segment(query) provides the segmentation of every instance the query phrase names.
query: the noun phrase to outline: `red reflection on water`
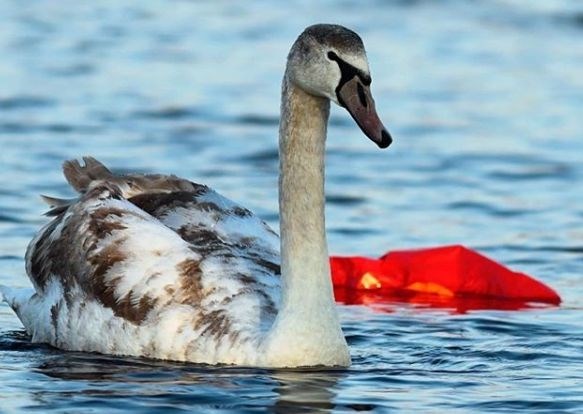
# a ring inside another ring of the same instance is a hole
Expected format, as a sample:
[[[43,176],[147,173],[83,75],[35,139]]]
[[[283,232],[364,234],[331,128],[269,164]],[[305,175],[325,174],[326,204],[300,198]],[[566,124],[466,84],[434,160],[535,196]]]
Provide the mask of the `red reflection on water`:
[[[374,290],[358,290],[335,286],[334,291],[336,302],[347,305],[367,305],[378,311],[389,313],[398,310],[404,303],[412,304],[421,309],[443,309],[455,314],[464,314],[470,311],[483,310],[492,310],[515,311],[552,307],[557,305],[546,304],[516,300],[508,300],[496,298],[491,298],[464,296],[445,297],[441,295],[384,289]]]

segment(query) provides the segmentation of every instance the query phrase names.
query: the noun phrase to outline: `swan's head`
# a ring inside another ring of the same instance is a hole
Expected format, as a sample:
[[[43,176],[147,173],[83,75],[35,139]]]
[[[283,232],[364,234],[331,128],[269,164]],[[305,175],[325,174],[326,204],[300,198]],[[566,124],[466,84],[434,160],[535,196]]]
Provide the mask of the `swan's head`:
[[[326,98],[347,109],[364,133],[381,148],[387,148],[393,140],[378,117],[370,90],[371,78],[366,54],[362,40],[356,33],[342,26],[326,24],[318,24],[306,28],[293,45],[288,58],[287,76],[291,82],[310,94]]]

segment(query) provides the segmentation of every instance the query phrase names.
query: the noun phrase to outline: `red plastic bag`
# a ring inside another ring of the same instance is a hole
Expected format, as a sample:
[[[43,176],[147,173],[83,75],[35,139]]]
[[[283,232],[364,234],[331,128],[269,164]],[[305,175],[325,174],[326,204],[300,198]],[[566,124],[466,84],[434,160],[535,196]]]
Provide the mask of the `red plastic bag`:
[[[521,303],[539,302],[557,305],[561,302],[561,298],[553,289],[523,273],[515,272],[477,252],[460,245],[412,250],[393,251],[386,254],[379,259],[360,257],[331,257],[332,277],[337,299],[344,302],[357,303],[393,298],[417,301],[432,300],[444,304],[449,300],[459,303],[460,298],[470,299],[481,304],[477,308],[493,308],[483,303],[491,300],[514,301]],[[516,307],[509,303],[505,306],[498,303],[494,308],[520,308],[516,302]]]

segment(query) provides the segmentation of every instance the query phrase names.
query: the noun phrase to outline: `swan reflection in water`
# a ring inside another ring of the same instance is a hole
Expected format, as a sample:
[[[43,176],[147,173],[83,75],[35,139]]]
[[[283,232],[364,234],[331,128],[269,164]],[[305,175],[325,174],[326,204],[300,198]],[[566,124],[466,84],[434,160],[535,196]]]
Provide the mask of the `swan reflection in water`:
[[[329,412],[340,406],[336,401],[338,384],[350,373],[344,369],[309,369],[273,370],[228,366],[204,366],[185,363],[75,352],[64,352],[43,344],[32,344],[24,331],[13,331],[3,334],[0,340],[0,351],[33,352],[31,372],[45,376],[46,380],[40,382],[44,386],[26,390],[32,407],[59,407],[73,410],[82,408],[117,409],[157,409],[168,408],[189,410],[204,409],[249,409],[270,407],[275,413],[304,412]]]

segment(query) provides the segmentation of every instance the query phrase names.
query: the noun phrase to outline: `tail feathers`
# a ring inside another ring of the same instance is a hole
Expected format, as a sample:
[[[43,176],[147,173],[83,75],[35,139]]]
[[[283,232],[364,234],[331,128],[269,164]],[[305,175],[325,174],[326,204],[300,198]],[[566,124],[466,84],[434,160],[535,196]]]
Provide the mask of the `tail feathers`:
[[[13,288],[1,285],[0,286],[0,302],[3,301],[7,303],[10,308],[14,311],[23,324],[26,330],[31,334],[29,328],[34,320],[38,320],[42,315],[39,314],[38,307],[30,306],[32,300],[35,296],[35,291],[31,288]]]
[[[83,167],[78,160],[72,160],[66,161],[63,165],[63,170],[65,177],[70,185],[78,192],[83,193],[86,191],[91,183],[96,180],[102,180],[114,177],[110,170],[94,158],[86,156],[88,157],[83,157],[84,165]]]
[[[33,289],[27,288],[11,288],[7,286],[0,285],[0,301],[6,302],[9,306],[15,310],[17,310],[22,302],[27,301],[34,293]]]

